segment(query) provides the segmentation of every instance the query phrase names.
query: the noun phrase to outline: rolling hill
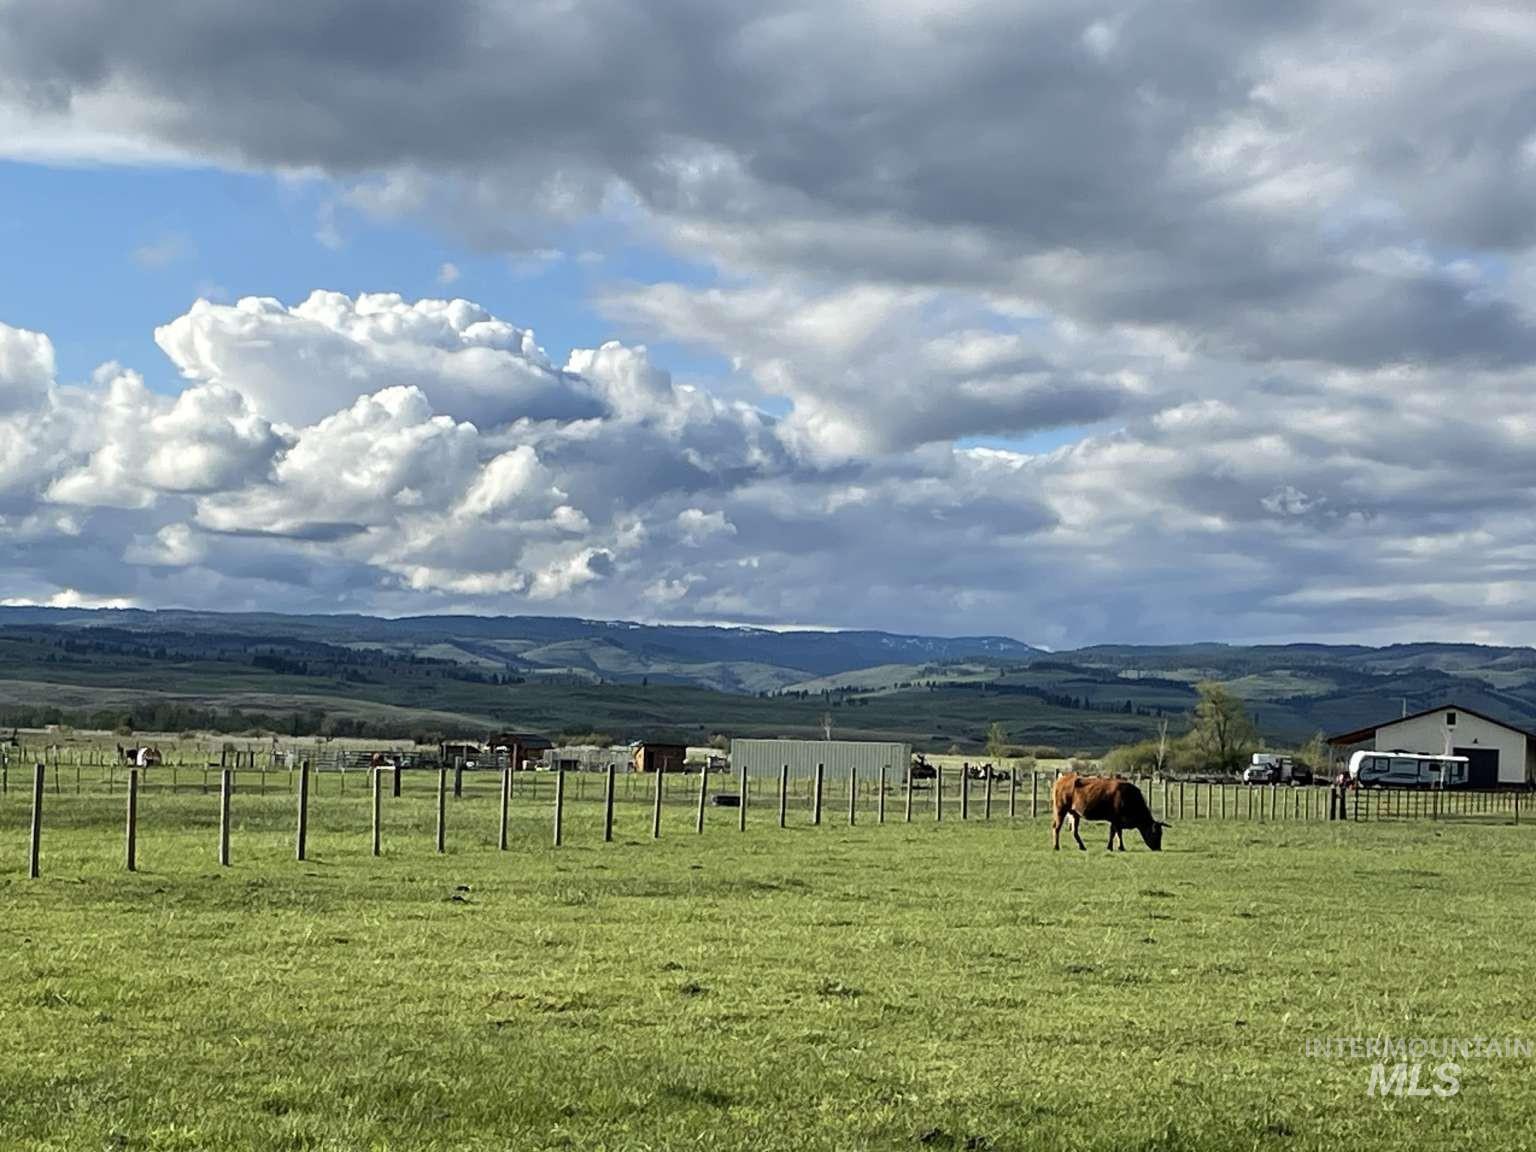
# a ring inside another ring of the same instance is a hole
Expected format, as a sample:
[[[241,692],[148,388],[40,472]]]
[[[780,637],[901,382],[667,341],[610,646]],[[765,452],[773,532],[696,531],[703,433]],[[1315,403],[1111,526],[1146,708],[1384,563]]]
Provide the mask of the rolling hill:
[[[1002,722],[1013,743],[1095,751],[1151,732],[1163,717],[1184,725],[1201,680],[1220,680],[1244,698],[1266,738],[1289,742],[1453,700],[1520,725],[1536,726],[1536,649],[1416,643],[1386,647],[1291,645],[1098,646],[1053,654],[1006,637],[927,637],[876,632],[827,632],[639,624],[544,617],[430,617],[302,616],[0,607],[0,723],[66,722],[92,726],[270,728],[278,731],[376,735],[523,727],[555,734],[598,731],[629,738],[671,730],[697,740],[719,733],[742,735],[814,734],[830,713],[837,733],[910,740],[925,748],[976,747],[992,721]]]

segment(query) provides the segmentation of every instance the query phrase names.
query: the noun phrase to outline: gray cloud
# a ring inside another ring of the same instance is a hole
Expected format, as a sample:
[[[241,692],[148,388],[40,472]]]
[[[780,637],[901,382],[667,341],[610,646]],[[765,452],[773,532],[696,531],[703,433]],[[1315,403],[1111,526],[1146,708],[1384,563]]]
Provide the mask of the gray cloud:
[[[714,269],[714,283],[607,284],[598,304],[637,341],[665,338],[727,357],[735,375],[715,388],[684,387],[633,343],[604,345],[551,364],[526,332],[469,304],[318,294],[305,303],[202,304],[156,334],[190,389],[180,422],[146,398],[102,440],[75,410],[110,415],[104,381],[76,395],[58,385],[47,340],[0,326],[0,509],[18,596],[49,588],[150,601],[404,609],[549,605],[576,612],[1004,631],[1046,643],[1136,638],[1443,635],[1536,640],[1519,607],[1536,591],[1531,400],[1536,390],[1536,108],[1530,76],[1536,17],[1502,3],[1238,2],[895,5],[613,0],[518,4],[337,0],[266,6],[226,0],[13,0],[0,9],[0,153],[77,159],[152,157],[322,174],[334,216],[413,217],[522,258],[550,248],[550,222],[593,219]],[[169,420],[192,468],[124,466],[148,453],[133,429]],[[1048,454],[960,448],[969,437],[1026,437],[1056,428],[1072,442]],[[783,402],[782,419],[722,398],[728,393]]]

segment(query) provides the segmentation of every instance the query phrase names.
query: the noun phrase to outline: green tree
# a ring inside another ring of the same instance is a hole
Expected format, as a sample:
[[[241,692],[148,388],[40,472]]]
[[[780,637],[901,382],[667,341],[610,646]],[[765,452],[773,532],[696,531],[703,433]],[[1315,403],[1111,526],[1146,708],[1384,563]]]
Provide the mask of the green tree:
[[[1241,699],[1218,682],[1204,682],[1197,686],[1199,698],[1194,710],[1193,740],[1204,767],[1209,770],[1232,771],[1238,768],[1255,739],[1255,730]]]
[[[986,752],[988,759],[994,762],[1003,760],[1006,756],[1008,751],[1008,734],[1000,722],[995,721],[989,726],[986,742]]]
[[[1330,759],[1330,754],[1325,733],[1319,729],[1313,736],[1299,751],[1298,758],[1301,762],[1316,771],[1328,766]]]

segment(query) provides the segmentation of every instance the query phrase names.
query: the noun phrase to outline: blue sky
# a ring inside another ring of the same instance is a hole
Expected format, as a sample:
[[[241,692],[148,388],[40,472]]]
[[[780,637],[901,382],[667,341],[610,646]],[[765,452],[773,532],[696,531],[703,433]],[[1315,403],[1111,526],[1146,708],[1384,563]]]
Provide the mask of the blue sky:
[[[182,385],[153,340],[153,329],[183,313],[199,296],[231,302],[242,296],[271,296],[292,304],[318,288],[343,292],[395,292],[407,298],[462,296],[533,332],[557,364],[572,347],[588,347],[626,333],[588,305],[594,290],[605,284],[664,279],[703,284],[709,271],[632,241],[609,226],[550,228],[546,246],[562,256],[547,260],[457,246],[450,236],[409,219],[379,222],[343,206],[324,211],[338,196],[332,183],[208,169],[90,165],[56,166],[0,161],[0,239],[17,274],[0,278],[0,319],[53,336],[62,378],[81,381],[101,363],[114,360],[143,373],[152,389],[174,392]],[[724,359],[658,340],[652,351],[676,373],[715,377],[730,371]],[[324,219],[334,221],[336,244],[323,243],[318,236]],[[445,262],[458,269],[458,279],[445,285],[438,277]]]

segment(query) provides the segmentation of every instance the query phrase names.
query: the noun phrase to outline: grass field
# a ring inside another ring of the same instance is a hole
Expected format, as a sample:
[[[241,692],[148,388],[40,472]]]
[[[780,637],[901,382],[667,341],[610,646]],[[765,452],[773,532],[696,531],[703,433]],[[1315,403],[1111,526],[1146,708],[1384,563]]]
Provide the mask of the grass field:
[[[231,869],[215,865],[217,799],[197,791],[142,797],[140,872],[122,871],[121,796],[48,796],[41,880],[24,878],[27,813],[16,791],[0,800],[0,1149],[850,1149],[1531,1147],[1536,1093],[1529,1059],[1469,1063],[1454,1098],[1367,1099],[1367,1062],[1306,1057],[1308,1038],[1348,1036],[1525,1036],[1536,971],[1528,928],[1536,898],[1536,831],[1524,826],[1183,823],[1168,834],[1168,851],[1115,853],[1070,851],[1050,852],[1045,819],[875,825],[868,810],[854,829],[831,797],[825,826],[811,829],[798,802],[781,832],[767,803],[752,807],[744,835],[732,810],[709,809],[706,833],[696,837],[687,794],[668,802],[658,843],[643,794],[620,802],[616,842],[601,844],[594,792],[570,806],[564,848],[551,849],[547,806],[518,797],[509,853],[496,852],[496,806],[488,788],[449,804],[449,854],[432,853],[434,800],[425,781],[386,801],[383,859],[368,856],[368,801],[357,787],[342,798],[328,782],[312,806],[311,860],[293,861],[291,798],[237,794]]]

